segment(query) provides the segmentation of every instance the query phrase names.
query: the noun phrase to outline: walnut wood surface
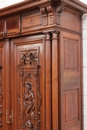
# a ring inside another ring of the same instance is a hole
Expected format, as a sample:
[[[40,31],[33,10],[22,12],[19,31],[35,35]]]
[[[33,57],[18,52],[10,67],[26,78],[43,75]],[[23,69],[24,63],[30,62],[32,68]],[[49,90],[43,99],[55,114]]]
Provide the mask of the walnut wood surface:
[[[87,12],[87,5],[83,4],[77,0],[42,0],[32,0],[28,1],[25,1],[15,5],[10,6],[0,10],[0,129],[3,130],[83,130],[82,109],[82,48],[81,38],[82,32],[82,26],[81,28],[82,20],[81,22],[83,13]]]

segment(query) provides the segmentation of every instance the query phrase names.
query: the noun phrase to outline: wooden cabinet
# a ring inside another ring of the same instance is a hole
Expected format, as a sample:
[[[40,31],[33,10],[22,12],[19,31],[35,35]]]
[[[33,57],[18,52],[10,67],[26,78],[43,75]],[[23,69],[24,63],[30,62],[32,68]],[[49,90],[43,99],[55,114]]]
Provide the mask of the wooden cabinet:
[[[81,17],[87,10],[85,5],[78,1],[64,0],[51,0],[53,1],[45,0],[41,1],[41,0],[36,1],[30,0],[32,1],[25,1],[19,4],[6,8],[2,9],[0,15],[0,129],[3,130],[82,130],[82,68],[82,55],[81,32]]]

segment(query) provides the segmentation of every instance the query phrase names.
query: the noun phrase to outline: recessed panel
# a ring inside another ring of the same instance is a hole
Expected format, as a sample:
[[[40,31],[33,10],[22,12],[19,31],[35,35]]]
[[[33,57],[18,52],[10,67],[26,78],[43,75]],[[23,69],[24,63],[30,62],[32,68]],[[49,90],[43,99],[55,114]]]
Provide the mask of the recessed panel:
[[[73,122],[79,119],[79,115],[78,117],[79,111],[79,103],[78,105],[79,99],[78,101],[79,97],[79,93],[77,88],[76,90],[72,90],[65,92],[64,97],[64,107],[65,111],[64,112],[65,124]]]
[[[75,124],[71,127],[65,127],[65,129],[63,130],[81,130],[79,123],[76,124],[78,125]]]
[[[78,41],[70,39],[68,39],[64,38],[64,69],[67,70],[77,70],[78,68]]]
[[[36,16],[29,17],[25,17],[22,19],[23,23],[23,29],[28,28],[33,26],[37,26],[42,24],[41,21],[41,16],[40,15],[36,15]]]

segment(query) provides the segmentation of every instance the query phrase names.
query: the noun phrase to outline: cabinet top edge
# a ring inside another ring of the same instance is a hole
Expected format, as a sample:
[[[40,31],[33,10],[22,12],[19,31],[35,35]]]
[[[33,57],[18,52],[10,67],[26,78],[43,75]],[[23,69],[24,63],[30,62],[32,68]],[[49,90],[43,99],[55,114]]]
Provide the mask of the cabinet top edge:
[[[73,9],[78,9],[80,13],[81,11],[82,14],[87,13],[87,5],[79,0],[58,0],[66,4],[66,7],[68,4],[69,7],[73,7]]]
[[[61,4],[61,3],[64,4],[66,7],[71,8],[71,6],[73,10],[77,10],[82,14],[87,13],[87,5],[83,3],[78,0],[32,0],[28,1],[30,0],[26,0],[24,1],[13,5],[0,9],[0,17],[1,17],[5,16],[9,14],[9,15],[13,13],[17,13],[25,10],[29,10],[36,7],[44,7],[48,5],[49,4],[54,4],[52,3],[56,4],[54,3]]]

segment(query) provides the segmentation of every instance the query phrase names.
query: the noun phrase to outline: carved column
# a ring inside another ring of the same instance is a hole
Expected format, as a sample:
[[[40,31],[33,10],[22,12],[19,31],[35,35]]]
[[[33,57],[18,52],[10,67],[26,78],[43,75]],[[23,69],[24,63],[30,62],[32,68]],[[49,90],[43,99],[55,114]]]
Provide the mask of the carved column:
[[[52,74],[51,69],[51,52],[52,54],[51,47],[51,37],[49,33],[47,33],[46,36],[46,130],[51,130],[52,127],[51,126],[52,123],[51,122],[52,117],[51,114],[52,113],[51,110],[52,112],[51,107],[51,103],[52,103],[51,99],[52,95],[51,94],[52,90],[51,89],[51,72]]]
[[[53,32],[52,35],[52,126],[53,124],[52,128],[53,126],[52,130],[58,130],[58,36],[57,32]]]

